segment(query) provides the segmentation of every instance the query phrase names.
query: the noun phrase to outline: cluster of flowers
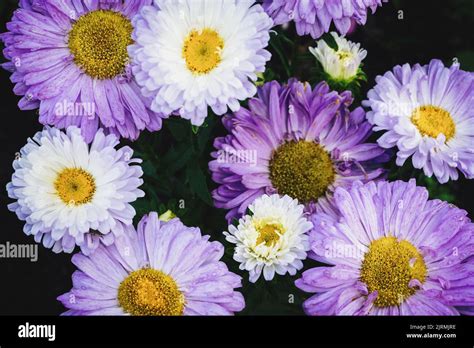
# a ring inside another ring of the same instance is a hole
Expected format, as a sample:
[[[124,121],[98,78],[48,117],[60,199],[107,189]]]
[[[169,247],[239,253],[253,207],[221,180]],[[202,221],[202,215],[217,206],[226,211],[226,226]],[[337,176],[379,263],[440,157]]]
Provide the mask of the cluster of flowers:
[[[15,93],[22,96],[19,106],[22,110],[39,109],[39,121],[46,127],[27,142],[13,164],[14,174],[6,189],[14,202],[8,206],[25,223],[24,232],[55,252],[73,252],[77,245],[82,250],[71,259],[79,269],[72,275],[73,289],[58,298],[72,315],[228,315],[242,310],[246,304],[238,289],[242,280],[221,262],[224,246],[202,235],[198,228],[184,226],[179,220],[149,212],[135,228],[132,221],[136,214],[131,203],[143,196],[140,162],[128,146],[117,148],[120,138],[136,140],[142,130],[158,131],[167,117],[183,117],[199,127],[211,110],[222,118],[229,135],[216,139],[209,168],[218,187],[213,193],[215,207],[228,210],[226,240],[235,246],[234,258],[249,274],[250,282],[286,274],[295,275],[307,257],[328,265],[306,270],[295,283],[298,288],[313,294],[303,305],[310,315],[439,315],[474,314],[474,225],[463,210],[439,200],[429,200],[427,190],[414,182],[388,182],[383,164],[390,160],[390,148],[398,147],[396,163],[401,166],[411,156],[413,165],[443,183],[458,179],[459,171],[468,178],[474,178],[474,75],[434,59],[426,66],[398,66],[378,78],[365,103],[368,113],[361,107],[350,110],[353,99],[350,92],[332,92],[325,81],[313,87],[293,79],[283,85],[273,80],[257,89],[255,82],[271,56],[267,49],[271,27],[294,20],[299,35],[310,34],[316,39],[329,30],[332,22],[342,35],[354,24],[364,24],[369,8],[373,12],[384,0],[255,1],[247,0],[171,0],[85,1],[20,0],[20,6],[1,38],[5,44],[6,69],[12,72]],[[311,50],[330,80],[350,82],[357,79],[366,50],[333,32],[338,48],[332,48],[321,39]],[[367,142],[373,131],[385,131],[376,143]],[[248,153],[257,154],[250,164]],[[247,109],[239,104],[246,99]]]

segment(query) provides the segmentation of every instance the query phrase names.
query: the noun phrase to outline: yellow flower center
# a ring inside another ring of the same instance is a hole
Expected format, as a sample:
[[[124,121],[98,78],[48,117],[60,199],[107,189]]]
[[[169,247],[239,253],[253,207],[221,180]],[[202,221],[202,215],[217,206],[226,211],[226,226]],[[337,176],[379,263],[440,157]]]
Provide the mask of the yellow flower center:
[[[187,67],[192,73],[201,75],[209,73],[219,65],[221,61],[221,53],[224,46],[224,42],[220,35],[213,29],[206,28],[201,30],[192,30],[185,40],[182,53],[186,63]]]
[[[274,153],[270,162],[270,178],[273,186],[277,189],[278,193],[292,197],[303,203],[307,203],[311,201],[315,201],[320,197],[324,195],[329,185],[333,183],[335,178],[335,172],[333,164],[329,154],[324,148],[315,142],[299,141],[298,142],[291,141],[280,146]]]
[[[426,105],[417,108],[412,112],[411,119],[412,123],[417,127],[421,134],[434,138],[437,138],[440,133],[444,134],[448,142],[455,134],[456,129],[455,124],[449,112],[441,108],[430,105]]]
[[[258,233],[258,237],[255,245],[259,245],[263,243],[268,247],[273,246],[280,238],[280,237],[285,231],[283,226],[278,223],[274,223],[260,222],[255,225],[256,229]]]
[[[71,52],[74,56],[75,63],[85,71],[85,73],[94,78],[101,79],[111,79],[123,73],[128,62],[128,56],[127,47],[134,42],[131,37],[133,29],[132,25],[129,19],[120,13],[110,10],[96,10],[85,14],[78,19],[73,25],[69,35],[68,45]]]
[[[64,203],[77,206],[91,202],[96,191],[96,186],[95,181],[92,175],[86,171],[80,168],[64,168],[57,176],[54,185],[57,194]]]
[[[348,51],[337,51],[336,53],[340,61],[344,61],[343,62],[347,60],[352,59],[353,55],[352,52]]]
[[[411,280],[416,279],[422,283],[424,282],[427,272],[426,266],[423,258],[417,249],[409,242],[405,240],[399,241],[394,237],[383,237],[370,243],[369,251],[365,254],[360,273],[360,279],[367,285],[369,292],[378,291],[378,296],[374,303],[378,307],[396,306],[400,304],[407,298],[416,292],[416,288],[408,286]]]
[[[130,273],[127,278],[123,280],[118,289],[118,301],[123,310],[131,315],[142,316],[173,316],[182,315],[184,311],[184,297],[173,278],[158,270],[148,268],[144,268]]]

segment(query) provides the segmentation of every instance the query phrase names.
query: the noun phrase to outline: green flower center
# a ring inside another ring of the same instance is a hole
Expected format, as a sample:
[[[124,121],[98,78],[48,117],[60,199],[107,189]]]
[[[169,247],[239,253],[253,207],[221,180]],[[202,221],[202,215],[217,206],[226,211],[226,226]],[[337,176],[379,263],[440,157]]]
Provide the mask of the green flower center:
[[[270,164],[270,177],[272,184],[277,190],[279,194],[286,195],[298,199],[299,202],[306,203],[316,200],[325,194],[328,188],[335,180],[335,170],[329,153],[320,145],[314,142],[300,141],[291,141],[283,144],[274,152]]]

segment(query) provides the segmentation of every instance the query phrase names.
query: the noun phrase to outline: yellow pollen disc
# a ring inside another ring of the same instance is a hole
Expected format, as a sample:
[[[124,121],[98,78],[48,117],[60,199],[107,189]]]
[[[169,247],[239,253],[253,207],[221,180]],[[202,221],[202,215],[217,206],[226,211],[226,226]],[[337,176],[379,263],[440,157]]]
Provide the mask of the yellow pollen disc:
[[[195,74],[207,74],[217,67],[221,61],[221,53],[224,46],[224,42],[220,35],[213,29],[208,28],[198,31],[193,29],[185,40],[182,53],[188,69]]]
[[[66,168],[57,175],[54,185],[57,194],[64,203],[77,206],[91,202],[96,191],[96,186],[95,181],[92,175],[86,171],[80,168]]]
[[[284,144],[274,151],[270,164],[270,177],[272,184],[281,195],[288,195],[303,203],[307,203],[311,201],[315,201],[320,197],[324,195],[329,185],[333,183],[335,178],[335,172],[333,164],[329,154],[324,148],[315,142],[300,141],[296,142],[292,141]]]
[[[352,53],[348,51],[337,51],[336,53],[340,61],[344,61],[353,57]]]
[[[441,108],[430,105],[426,105],[417,108],[412,112],[411,119],[412,123],[417,127],[421,134],[434,138],[437,138],[440,133],[444,134],[448,142],[455,134],[456,129],[455,124],[449,112]]]
[[[258,237],[256,242],[257,246],[263,243],[268,247],[273,246],[279,240],[281,235],[284,233],[284,229],[282,225],[278,223],[270,223],[260,222],[255,225],[258,232]]]
[[[372,242],[369,247],[369,251],[365,254],[360,273],[360,279],[367,285],[369,292],[378,291],[378,296],[373,304],[379,307],[395,306],[400,304],[407,298],[415,293],[417,289],[408,285],[411,280],[416,279],[422,283],[424,282],[427,272],[426,266],[423,257],[416,248],[409,242],[405,240],[400,241],[395,238],[390,236],[381,238]]]
[[[127,278],[123,280],[118,289],[118,301],[123,310],[131,315],[142,316],[173,316],[182,315],[184,310],[184,297],[173,278],[158,270],[148,268],[144,268],[130,273]]]
[[[133,29],[132,25],[129,19],[120,13],[110,10],[96,10],[83,15],[74,23],[69,34],[68,46],[71,52],[74,56],[74,62],[83,69],[85,73],[94,78],[101,79],[111,79],[123,73],[127,64],[129,58],[127,50],[128,46],[133,43],[131,36]]]

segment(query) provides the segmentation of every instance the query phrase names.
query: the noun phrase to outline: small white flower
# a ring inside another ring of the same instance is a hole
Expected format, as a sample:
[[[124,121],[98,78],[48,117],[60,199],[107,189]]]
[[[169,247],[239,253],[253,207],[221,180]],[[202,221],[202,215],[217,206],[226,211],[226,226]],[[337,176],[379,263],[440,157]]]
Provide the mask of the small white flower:
[[[236,244],[234,259],[240,263],[240,269],[249,271],[249,280],[256,283],[262,272],[265,280],[269,281],[273,279],[275,272],[280,275],[286,274],[295,275],[303,266],[302,262],[306,257],[309,246],[308,238],[306,234],[313,226],[304,215],[304,206],[299,204],[297,200],[286,195],[282,197],[276,194],[270,196],[264,195],[256,199],[249,207],[253,215],[246,215],[240,219],[237,227],[230,225],[229,232],[224,232],[227,241]]]
[[[64,132],[54,128],[46,127],[43,131],[39,132],[21,149],[20,155],[13,163],[15,171],[7,188],[9,197],[16,201],[7,207],[16,213],[19,219],[25,221],[24,233],[35,236],[35,242],[42,242],[45,247],[52,248],[54,252],[63,252],[71,253],[76,245],[80,246],[83,253],[88,254],[97,248],[100,243],[111,245],[117,236],[123,234],[126,226],[131,225],[136,212],[130,203],[145,195],[138,187],[144,182],[141,178],[143,172],[139,164],[141,160],[132,158],[133,151],[130,147],[115,148],[119,142],[114,134],[107,135],[100,129],[93,138],[92,144],[87,145],[78,127],[71,126]]]
[[[348,40],[334,32],[330,32],[336,42],[339,49],[336,50],[332,48],[322,39],[317,42],[317,47],[310,47],[309,50],[317,59],[321,64],[325,72],[333,79],[337,81],[349,81],[356,77],[361,63],[365,58],[367,54],[367,50],[361,49],[359,43],[354,43]]]

